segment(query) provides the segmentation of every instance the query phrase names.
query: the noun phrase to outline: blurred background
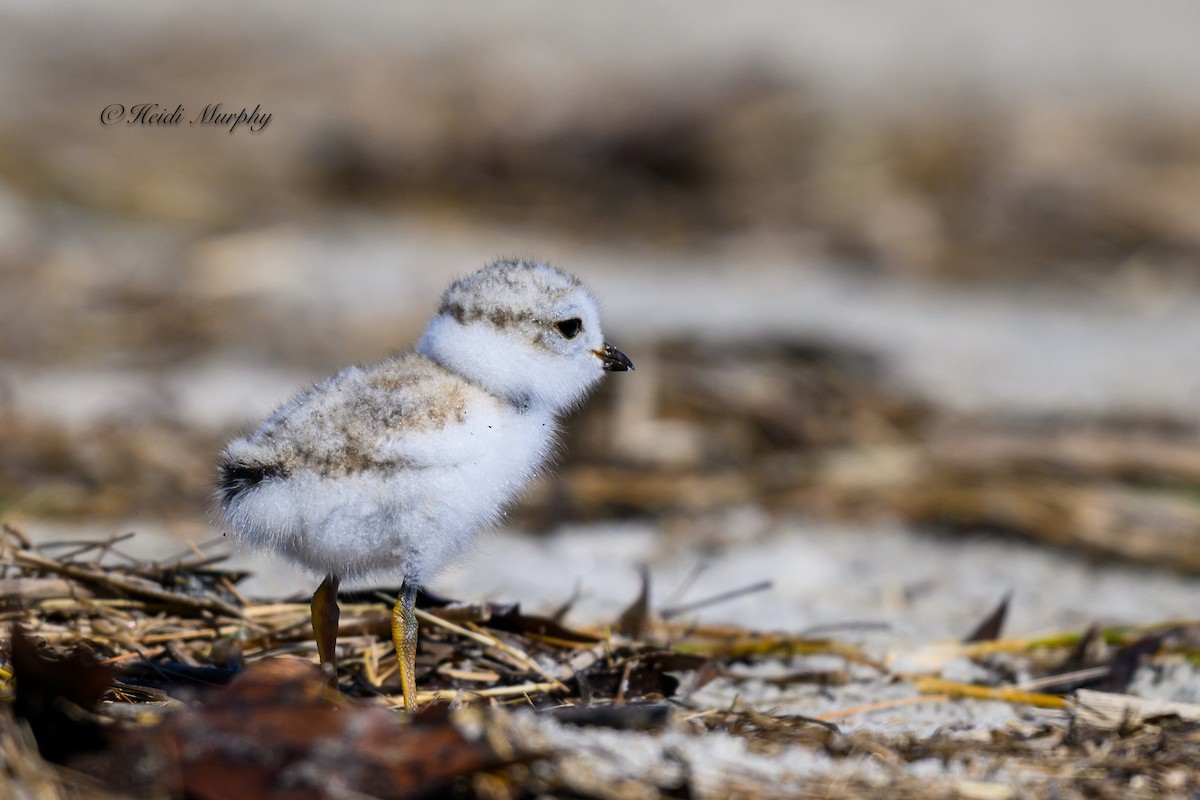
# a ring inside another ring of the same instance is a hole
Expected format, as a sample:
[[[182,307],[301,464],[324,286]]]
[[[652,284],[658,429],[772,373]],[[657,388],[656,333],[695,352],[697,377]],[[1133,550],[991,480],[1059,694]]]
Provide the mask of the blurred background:
[[[118,14],[86,2],[0,3],[0,513],[38,539],[140,532],[136,545],[162,553],[221,536],[211,500],[216,452],[298,388],[351,362],[378,359],[414,341],[448,281],[506,254],[549,260],[581,275],[604,300],[608,337],[634,359],[636,373],[617,376],[572,420],[558,473],[540,482],[472,558],[434,588],[547,608],[577,593],[580,614],[611,617],[637,593],[639,564],[649,565],[659,607],[769,579],[773,588],[705,612],[755,627],[791,628],[876,618],[918,635],[959,635],[1011,588],[1017,629],[1187,616],[1200,583],[1200,299],[1200,7],[1193,3],[1010,2],[998,5],[912,0],[904,3],[664,2],[569,6],[546,3],[363,3],[350,12],[302,2],[282,10],[231,3],[135,2]],[[264,593],[308,593],[315,582],[272,560],[244,555]],[[271,117],[257,128],[192,121],[214,104]],[[178,124],[139,124],[134,107],[148,103],[168,115],[183,106]],[[114,103],[125,112],[108,125],[100,117]]]

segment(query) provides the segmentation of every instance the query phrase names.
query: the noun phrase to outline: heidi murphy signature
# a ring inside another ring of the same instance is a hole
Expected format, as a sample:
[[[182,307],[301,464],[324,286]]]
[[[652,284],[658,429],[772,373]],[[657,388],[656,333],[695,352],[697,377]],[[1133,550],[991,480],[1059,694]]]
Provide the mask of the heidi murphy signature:
[[[225,111],[220,103],[206,105],[200,112],[187,119],[185,107],[179,104],[172,110],[154,103],[142,103],[127,107],[119,103],[114,103],[105,107],[100,114],[100,123],[106,127],[123,122],[127,125],[152,126],[177,126],[185,123],[189,125],[209,125],[227,128],[230,135],[244,124],[253,134],[261,131],[270,123],[272,113],[261,111],[261,105],[256,105],[252,112],[243,107],[240,111]]]

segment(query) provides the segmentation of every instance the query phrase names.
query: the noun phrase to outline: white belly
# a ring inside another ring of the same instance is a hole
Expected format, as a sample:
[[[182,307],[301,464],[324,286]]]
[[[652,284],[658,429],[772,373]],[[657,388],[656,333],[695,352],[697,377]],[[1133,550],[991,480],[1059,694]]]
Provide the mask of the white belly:
[[[534,410],[521,414],[508,405],[497,403],[484,409],[475,408],[466,420],[437,430],[411,432],[379,442],[380,451],[394,456],[403,465],[392,471],[374,470],[329,478],[307,470],[262,482],[226,511],[234,529],[250,544],[275,550],[319,574],[332,573],[347,577],[383,572],[419,582],[428,580],[469,546],[480,528],[493,523],[543,463],[556,430],[552,415]]]

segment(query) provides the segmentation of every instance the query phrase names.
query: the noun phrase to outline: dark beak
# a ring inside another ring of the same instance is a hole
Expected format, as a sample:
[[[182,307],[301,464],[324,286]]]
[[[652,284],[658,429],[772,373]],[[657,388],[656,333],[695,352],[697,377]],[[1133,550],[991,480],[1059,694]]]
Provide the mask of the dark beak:
[[[602,362],[604,371],[633,371],[634,367],[631,361],[625,354],[606,342],[601,349],[592,351]]]

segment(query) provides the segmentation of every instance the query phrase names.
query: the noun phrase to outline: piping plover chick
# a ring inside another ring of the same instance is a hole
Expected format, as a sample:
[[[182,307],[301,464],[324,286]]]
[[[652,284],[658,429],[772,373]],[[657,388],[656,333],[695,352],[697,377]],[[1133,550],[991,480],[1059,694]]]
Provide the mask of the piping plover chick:
[[[220,456],[219,493],[223,514],[233,532],[252,546],[274,550],[324,578],[312,599],[312,620],[320,661],[332,681],[336,678],[337,592],[340,579],[383,573],[400,578],[402,587],[391,617],[405,708],[416,709],[415,660],[417,629],[414,606],[417,588],[465,550],[482,527],[491,524],[545,462],[557,435],[556,416],[581,401],[607,371],[632,370],[630,359],[602,339],[597,301],[575,277],[549,265],[501,260],[450,286],[414,350],[369,366],[352,366],[297,395],[272,413],[249,437],[232,440]]]

